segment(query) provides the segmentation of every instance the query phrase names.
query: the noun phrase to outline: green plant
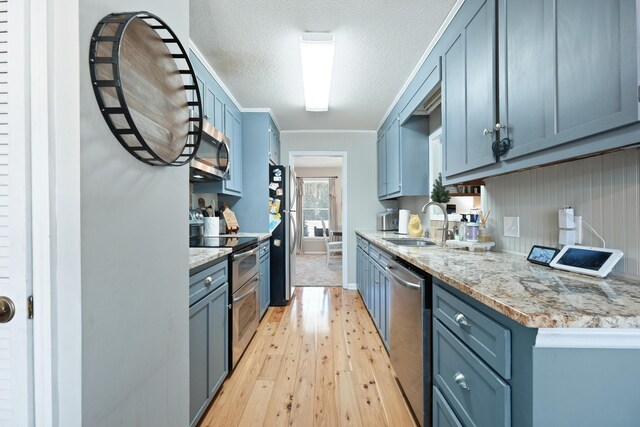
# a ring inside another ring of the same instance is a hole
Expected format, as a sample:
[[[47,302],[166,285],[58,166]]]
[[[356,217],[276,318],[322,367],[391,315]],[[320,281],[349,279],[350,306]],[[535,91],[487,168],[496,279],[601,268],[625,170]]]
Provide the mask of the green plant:
[[[432,201],[438,202],[440,203],[444,203],[448,202],[451,198],[449,191],[445,189],[442,183],[442,177],[440,173],[435,181],[434,180],[433,189],[431,193],[431,197]]]

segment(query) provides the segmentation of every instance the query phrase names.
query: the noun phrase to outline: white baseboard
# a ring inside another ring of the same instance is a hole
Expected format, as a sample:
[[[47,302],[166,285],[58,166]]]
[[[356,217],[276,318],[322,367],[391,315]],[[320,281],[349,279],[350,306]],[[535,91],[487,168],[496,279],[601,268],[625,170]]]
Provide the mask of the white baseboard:
[[[357,290],[357,284],[355,283],[348,283],[345,289],[352,290]]]

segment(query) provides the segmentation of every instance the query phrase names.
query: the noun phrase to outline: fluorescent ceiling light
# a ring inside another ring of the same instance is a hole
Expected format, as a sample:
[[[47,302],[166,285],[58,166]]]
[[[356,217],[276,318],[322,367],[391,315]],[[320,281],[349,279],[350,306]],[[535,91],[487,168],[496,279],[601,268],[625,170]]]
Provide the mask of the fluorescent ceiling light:
[[[328,106],[331,82],[335,44],[333,34],[329,33],[305,33],[301,36],[300,47],[305,101],[306,111],[328,111]]]

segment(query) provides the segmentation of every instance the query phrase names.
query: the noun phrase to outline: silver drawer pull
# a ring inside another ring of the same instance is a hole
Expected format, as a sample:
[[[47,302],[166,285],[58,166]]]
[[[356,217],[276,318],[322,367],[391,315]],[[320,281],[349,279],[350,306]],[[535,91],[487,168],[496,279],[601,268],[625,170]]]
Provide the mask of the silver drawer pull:
[[[204,280],[204,285],[207,286],[211,285],[213,281],[213,278],[210,276],[208,277]]]
[[[465,377],[461,372],[456,372],[453,377],[454,382],[459,385],[462,389],[466,390],[470,390]]]
[[[469,327],[469,323],[466,317],[461,313],[457,313],[454,317],[454,320],[461,326]]]

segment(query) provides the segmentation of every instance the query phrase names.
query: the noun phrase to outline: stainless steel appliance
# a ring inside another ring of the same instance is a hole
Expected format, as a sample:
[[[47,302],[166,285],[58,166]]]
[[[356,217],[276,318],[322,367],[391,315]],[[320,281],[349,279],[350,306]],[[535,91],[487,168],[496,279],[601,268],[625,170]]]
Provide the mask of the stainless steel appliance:
[[[202,134],[200,145],[195,157],[190,164],[190,182],[204,182],[228,179],[230,176],[231,154],[231,141],[219,130],[206,120],[203,119]]]
[[[189,211],[189,234],[190,242],[196,241],[202,237],[204,224],[202,212],[193,209]]]
[[[384,211],[377,213],[376,220],[376,229],[379,231],[397,231],[399,223],[399,214],[397,210],[389,208]]]
[[[270,199],[269,222],[272,235],[270,251],[271,265],[270,291],[271,305],[279,306],[286,305],[292,297],[295,287],[296,245],[298,240],[296,220],[296,175],[290,167],[279,165],[271,165],[269,169],[269,185]]]
[[[414,413],[422,426],[431,421],[431,360],[430,356],[431,316],[431,276],[424,277],[395,261],[391,260],[388,264],[386,270],[390,278],[390,314],[389,347],[390,361],[396,373],[401,386]]]
[[[234,369],[256,331],[259,323],[260,314],[259,297],[259,254],[258,239],[254,237],[237,237],[230,235],[229,236],[205,237],[190,241],[190,247],[231,248],[232,252],[229,258],[230,284],[231,292],[229,304],[230,312],[230,370]]]
[[[232,308],[231,348],[232,346],[231,369],[235,367],[257,329],[260,317],[259,310],[259,261],[258,246],[252,247],[246,249],[231,255],[232,285],[232,299],[231,304]]]

